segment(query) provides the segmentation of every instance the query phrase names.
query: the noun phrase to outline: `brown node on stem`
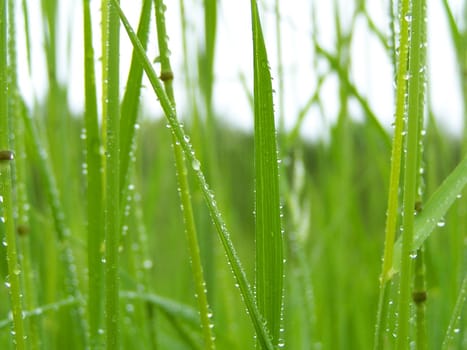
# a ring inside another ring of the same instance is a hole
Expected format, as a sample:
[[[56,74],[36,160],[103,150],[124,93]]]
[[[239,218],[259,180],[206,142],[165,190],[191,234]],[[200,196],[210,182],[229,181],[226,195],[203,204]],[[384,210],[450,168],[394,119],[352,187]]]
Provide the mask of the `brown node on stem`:
[[[164,82],[169,81],[174,79],[174,76],[172,71],[163,71],[162,73],[161,71],[160,79]]]
[[[412,293],[412,298],[414,302],[414,303],[419,304],[425,302],[427,299],[427,292],[425,291],[416,291]]]
[[[9,161],[13,160],[14,158],[14,153],[12,151],[8,150],[0,150],[0,162]]]
[[[29,226],[28,226],[24,224],[19,224],[17,227],[17,234],[20,236],[26,236],[29,232]]]
[[[415,204],[415,210],[417,214],[421,213],[423,209],[423,205],[421,201],[416,201]]]

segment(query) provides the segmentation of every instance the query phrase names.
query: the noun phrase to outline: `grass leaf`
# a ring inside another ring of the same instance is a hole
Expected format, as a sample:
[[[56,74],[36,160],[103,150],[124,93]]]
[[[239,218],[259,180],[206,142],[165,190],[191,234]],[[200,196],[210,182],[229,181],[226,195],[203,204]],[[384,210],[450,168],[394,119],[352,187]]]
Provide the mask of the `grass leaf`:
[[[120,111],[119,88],[119,75],[120,39],[119,30],[120,24],[117,9],[118,3],[110,0],[106,0],[103,6],[102,34],[103,46],[103,127],[105,150],[104,173],[105,184],[104,209],[105,255],[105,309],[106,331],[106,349],[118,349],[120,345],[119,326],[119,256],[120,234],[120,173],[119,169],[120,157],[119,153],[120,147]]]
[[[420,248],[425,241],[437,226],[437,225],[443,218],[450,207],[462,192],[467,183],[467,156],[461,162],[443,182],[428,200],[420,213],[416,216],[414,224],[414,238],[411,250],[415,250]],[[400,267],[401,239],[398,239],[394,248],[394,260],[392,274],[398,273]]]
[[[254,66],[254,116],[255,163],[256,201],[255,205],[256,219],[255,235],[256,241],[256,298],[260,312],[264,315],[275,346],[280,343],[280,333],[282,314],[283,288],[283,239],[281,229],[277,147],[271,77],[265,44],[256,1],[251,0]]]
[[[201,168],[201,164],[197,158],[194,151],[177,119],[175,110],[163,88],[141,44],[116,0],[111,0],[115,5],[119,11],[120,17],[130,39],[139,56],[141,63],[158,98],[172,132],[181,146],[185,157],[191,165],[215,225],[229,262],[243,298],[250,317],[252,321],[257,335],[257,339],[264,348],[269,349],[273,348],[268,331],[263,322],[263,319],[254,300],[253,292],[245,273],[237,253],[230,238],[230,234],[224,222],[212,192],[209,188]]]
[[[87,181],[87,206],[88,282],[89,291],[96,291],[89,294],[88,303],[89,337],[91,349],[97,347],[102,320],[103,296],[103,272],[101,247],[103,243],[104,234],[103,225],[103,187],[101,171],[102,165],[100,150],[101,142],[98,121],[98,111],[94,61],[95,56],[92,41],[92,27],[90,1],[83,1],[83,22],[85,62],[84,60],[85,102],[86,157]]]
[[[0,3],[0,155],[0,202],[2,206],[0,215],[2,219],[1,225],[4,226],[5,237],[0,237],[6,246],[6,254],[8,273],[5,284],[10,297],[12,318],[13,318],[12,336],[17,349],[25,349],[25,332],[22,314],[23,310],[22,301],[22,291],[20,283],[20,276],[21,268],[19,263],[16,240],[15,222],[13,205],[14,205],[12,181],[14,153],[10,149],[10,142],[9,125],[11,122],[8,109],[9,97],[9,91],[7,43],[7,0],[1,0]]]

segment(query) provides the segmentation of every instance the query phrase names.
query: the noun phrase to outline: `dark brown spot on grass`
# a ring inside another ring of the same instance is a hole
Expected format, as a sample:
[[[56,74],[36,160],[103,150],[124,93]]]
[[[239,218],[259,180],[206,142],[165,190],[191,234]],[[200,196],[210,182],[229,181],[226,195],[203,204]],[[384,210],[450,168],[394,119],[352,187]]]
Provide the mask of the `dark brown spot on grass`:
[[[0,162],[9,161],[14,159],[14,153],[12,151],[8,150],[0,150]]]
[[[427,294],[426,291],[416,291],[412,293],[412,298],[414,302],[414,303],[419,304],[425,302],[427,298]]]
[[[21,224],[17,226],[17,234],[20,236],[26,236],[29,232],[29,227],[27,225]]]
[[[170,81],[174,79],[174,76],[172,71],[164,71],[166,72],[161,72],[160,78],[163,82],[168,81]]]

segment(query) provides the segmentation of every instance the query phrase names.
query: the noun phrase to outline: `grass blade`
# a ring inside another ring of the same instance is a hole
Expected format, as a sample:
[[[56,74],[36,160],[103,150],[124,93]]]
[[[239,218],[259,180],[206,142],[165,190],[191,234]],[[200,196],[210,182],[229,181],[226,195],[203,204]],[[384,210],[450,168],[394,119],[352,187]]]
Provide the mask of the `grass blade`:
[[[102,164],[100,150],[101,143],[98,122],[98,112],[96,88],[94,62],[94,51],[92,43],[92,29],[90,5],[90,0],[83,2],[84,49],[85,95],[85,119],[86,141],[87,197],[88,271],[88,290],[93,292],[89,293],[88,302],[89,336],[91,349],[98,347],[99,339],[99,331],[102,320],[103,296],[102,292],[103,282],[103,272],[101,248],[104,236],[102,214],[103,210],[102,181],[101,170]]]
[[[467,156],[461,162],[442,183],[425,204],[421,213],[415,218],[414,227],[414,239],[411,249],[416,250],[420,248],[423,243],[429,236],[454,202],[462,192],[467,183]],[[400,267],[401,239],[398,239],[394,248],[394,261],[391,275],[397,273]]]
[[[83,302],[83,300],[79,300],[71,296],[67,298],[53,303],[44,305],[28,311],[23,311],[23,319],[26,320],[41,316],[49,312],[55,312],[60,309],[71,306],[77,305]],[[11,326],[12,320],[8,318],[4,320],[0,320],[0,330],[8,326]]]
[[[276,130],[275,131],[271,75],[256,0],[251,0],[254,66],[254,101],[255,121],[254,125],[256,186],[255,192],[256,196],[256,226],[255,230],[256,246],[256,298],[259,309],[266,321],[275,346],[280,343],[280,331],[282,319],[283,285],[283,240],[281,228],[277,149]]]
[[[121,198],[123,199],[128,182],[128,178],[131,149],[134,141],[135,129],[137,119],[143,74],[143,70],[138,58],[136,52],[133,52],[131,62],[128,78],[121,106],[120,133],[120,142],[121,146],[120,153],[120,178]],[[141,12],[137,35],[145,49],[146,49],[148,39],[152,1],[150,0],[144,0]]]
[[[425,64],[423,54],[423,28],[422,23],[425,19],[424,0],[417,0],[412,2],[411,13],[402,13],[402,20],[410,23],[411,31],[409,47],[409,73],[407,77],[408,83],[408,112],[406,150],[404,168],[403,200],[402,237],[401,271],[399,288],[398,319],[398,335],[396,342],[396,349],[406,349],[409,344],[411,278],[412,274],[412,256],[414,235],[415,205],[416,197],[418,192],[417,181],[419,174],[420,154],[419,139],[420,127],[423,116],[423,104],[424,90],[421,78]]]
[[[120,213],[119,161],[120,137],[119,133],[120,113],[119,88],[119,58],[120,54],[119,47],[119,21],[117,9],[118,2],[109,0],[104,3],[103,20],[103,84],[103,110],[105,145],[104,177],[105,181],[104,215],[105,247],[105,308],[106,330],[106,349],[118,349],[120,345],[119,330],[119,255],[118,247],[120,243]]]
[[[205,349],[215,349],[214,336],[213,336],[211,319],[212,315],[208,303],[206,284],[203,271],[197,234],[190,192],[186,162],[183,156],[183,152],[175,137],[173,135],[173,147],[176,164],[177,177],[179,185],[179,193],[181,201],[181,205],[188,245],[198,305]],[[165,6],[163,0],[155,0],[156,12],[156,18],[158,41],[160,54],[161,70],[160,77],[164,84],[165,91],[173,106],[175,106],[175,100],[173,90],[173,73],[170,61],[165,20]]]
[[[10,145],[9,124],[8,101],[9,96],[8,89],[7,44],[7,0],[2,0],[0,3],[0,168],[0,201],[2,212],[1,225],[4,225],[5,239],[3,244],[6,245],[6,254],[8,269],[8,273],[5,285],[9,291],[13,321],[11,333],[16,349],[25,349],[26,344],[24,338],[25,334],[24,325],[22,314],[23,310],[21,297],[20,274],[21,270],[19,265],[16,241],[14,213],[13,209],[12,176],[12,167],[11,163],[14,158],[14,153],[9,150]]]
[[[38,129],[31,118],[27,113],[23,113],[23,119],[25,127],[27,140],[31,140],[34,151],[33,156],[36,157],[39,169],[47,195],[48,204],[50,207],[57,237],[57,242],[59,242],[61,247],[60,252],[61,261],[63,262],[65,274],[64,281],[66,292],[71,296],[77,300],[83,300],[81,296],[78,280],[78,272],[75,264],[73,252],[70,245],[71,232],[67,224],[56,181],[55,176],[52,170],[48,154],[43,146],[39,136]],[[84,317],[84,311],[81,304],[76,306],[72,315],[76,324],[76,331],[85,344],[86,340],[85,334],[87,326]]]
[[[453,349],[452,344],[457,334],[459,333],[460,329],[459,329],[462,312],[467,296],[467,275],[465,275],[458,295],[454,309],[452,313],[448,328],[442,345],[442,350],[448,350]]]
[[[247,279],[243,268],[236,251],[230,238],[230,234],[224,222],[212,192],[209,188],[194,151],[176,117],[176,113],[161,84],[142,46],[123,12],[115,0],[111,0],[116,6],[119,11],[120,17],[130,39],[138,55],[150,82],[159,100],[169,125],[177,140],[180,144],[187,160],[191,165],[213,220],[228,259],[237,282],[246,307],[257,334],[257,339],[264,348],[269,349],[274,349],[268,331],[263,322],[262,316],[255,302],[252,289]]]

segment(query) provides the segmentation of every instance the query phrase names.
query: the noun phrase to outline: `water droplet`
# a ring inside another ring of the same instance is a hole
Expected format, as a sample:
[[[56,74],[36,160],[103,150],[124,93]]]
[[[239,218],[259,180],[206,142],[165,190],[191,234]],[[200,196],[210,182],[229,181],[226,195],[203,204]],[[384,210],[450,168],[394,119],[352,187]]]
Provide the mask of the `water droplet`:
[[[130,313],[133,313],[135,309],[133,304],[127,304],[126,307],[126,311]]]
[[[198,171],[200,170],[200,162],[198,160],[194,159],[192,162],[192,166],[193,170]]]
[[[440,227],[444,227],[446,223],[445,222],[444,218],[442,218],[437,222],[437,226]]]
[[[143,264],[143,268],[146,269],[151,269],[153,265],[153,264],[152,260],[148,259],[144,260]]]
[[[460,334],[460,328],[456,328],[455,330],[454,328],[454,333],[458,334],[459,332]]]

